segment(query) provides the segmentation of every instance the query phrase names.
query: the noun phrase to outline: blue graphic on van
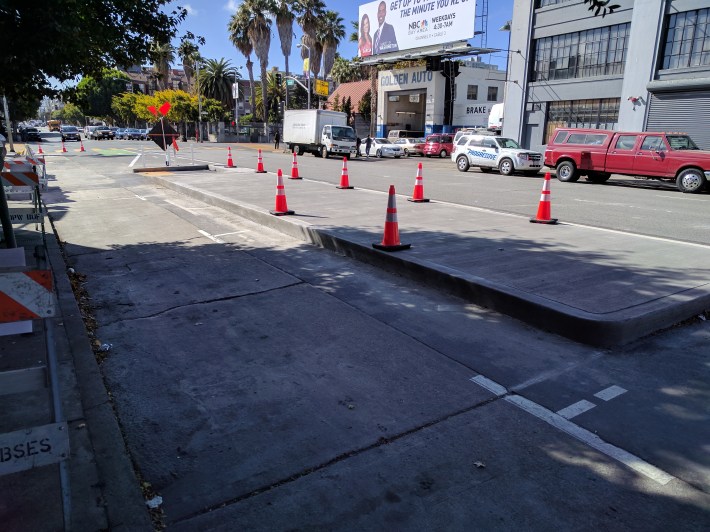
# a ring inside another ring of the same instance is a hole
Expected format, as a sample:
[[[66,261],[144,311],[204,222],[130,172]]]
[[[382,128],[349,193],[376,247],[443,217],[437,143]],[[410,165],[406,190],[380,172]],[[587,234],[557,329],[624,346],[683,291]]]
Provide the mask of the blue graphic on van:
[[[475,157],[478,157],[486,159],[494,160],[498,157],[497,156],[496,154],[491,154],[483,152],[468,149],[468,154],[469,154]]]

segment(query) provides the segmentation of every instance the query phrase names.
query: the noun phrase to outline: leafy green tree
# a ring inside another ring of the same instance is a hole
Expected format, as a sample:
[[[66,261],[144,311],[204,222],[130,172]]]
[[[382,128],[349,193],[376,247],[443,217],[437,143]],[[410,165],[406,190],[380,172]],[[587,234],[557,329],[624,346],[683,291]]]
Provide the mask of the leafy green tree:
[[[338,84],[347,82],[360,81],[366,78],[365,68],[356,60],[348,61],[336,55],[330,74],[333,80]]]
[[[358,111],[363,117],[365,121],[371,121],[372,90],[367,90],[361,99],[358,105]]]
[[[95,0],[84,2],[73,0],[52,0],[52,2],[2,2],[0,9],[0,33],[6,46],[0,57],[0,92],[12,100],[38,100],[44,95],[56,94],[53,79],[63,83],[74,80],[79,76],[98,77],[106,67],[142,64],[149,56],[150,41],[169,42],[186,15],[186,10],[179,8],[172,11],[165,9],[170,0],[144,0],[137,2],[126,0]],[[36,36],[40,44],[29,45],[28,36]]]
[[[70,99],[75,103],[84,111],[85,115],[112,122],[118,117],[114,113],[112,107],[112,100],[113,96],[125,92],[130,79],[125,73],[117,70],[107,69],[100,72],[100,77],[96,78],[89,76],[84,77],[78,84]]]
[[[340,111],[341,109],[340,99],[338,94],[336,94],[333,99],[332,108],[332,110],[336,111]]]
[[[319,22],[317,34],[319,41],[323,43],[323,78],[325,79],[331,72],[334,62],[338,45],[345,35],[345,28],[343,24],[343,20],[335,11],[326,11],[323,17],[319,19]]]
[[[72,103],[68,101],[60,111],[59,115],[59,119],[64,123],[71,124],[84,124],[85,115],[79,107]]]
[[[267,93],[268,119],[269,123],[276,123],[281,122],[280,111],[280,103],[285,100],[285,90],[283,85],[279,86],[276,81],[275,73],[269,71],[266,78]],[[264,100],[262,97],[262,89],[260,85],[257,85],[255,99],[255,110],[258,116],[264,116]]]
[[[114,115],[118,117],[121,123],[126,125],[135,124],[137,117],[135,110],[137,97],[137,93],[128,92],[121,94],[113,95],[111,107]]]

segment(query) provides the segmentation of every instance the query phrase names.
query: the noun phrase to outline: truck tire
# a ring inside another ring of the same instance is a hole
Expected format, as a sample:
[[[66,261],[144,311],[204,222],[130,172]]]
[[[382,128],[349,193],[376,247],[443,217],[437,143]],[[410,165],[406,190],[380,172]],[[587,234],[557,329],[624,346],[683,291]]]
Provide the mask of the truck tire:
[[[501,160],[498,166],[500,175],[512,175],[515,170],[513,162],[511,159],[506,157]]]
[[[611,174],[607,172],[590,172],[587,177],[587,180],[592,183],[599,184],[604,183],[609,180]]]
[[[556,173],[558,181],[567,182],[575,182],[580,178],[579,174],[575,165],[572,161],[564,161],[559,163],[556,169]]]
[[[698,193],[702,191],[706,184],[706,179],[703,172],[701,170],[694,168],[688,168],[681,171],[678,175],[676,182],[677,188],[684,193]]]
[[[461,155],[456,159],[456,163],[457,169],[461,172],[467,172],[470,166],[467,156],[463,155]]]
[[[329,156],[329,154],[326,146],[322,146],[320,154],[322,158],[328,158]]]

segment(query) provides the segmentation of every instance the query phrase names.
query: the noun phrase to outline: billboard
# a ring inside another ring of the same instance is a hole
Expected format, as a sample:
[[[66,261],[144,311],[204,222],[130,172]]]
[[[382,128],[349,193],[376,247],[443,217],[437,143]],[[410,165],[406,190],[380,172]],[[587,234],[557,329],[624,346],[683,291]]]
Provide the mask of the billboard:
[[[358,57],[367,57],[373,55],[429,46],[474,38],[475,0],[377,0],[359,6]]]

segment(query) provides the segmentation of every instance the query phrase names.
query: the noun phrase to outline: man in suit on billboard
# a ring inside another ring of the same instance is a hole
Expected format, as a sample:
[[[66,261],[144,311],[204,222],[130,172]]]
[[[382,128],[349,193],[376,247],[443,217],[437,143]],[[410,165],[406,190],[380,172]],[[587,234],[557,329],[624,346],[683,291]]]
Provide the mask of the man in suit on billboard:
[[[386,2],[383,1],[379,3],[377,19],[378,19],[379,27],[374,35],[374,46],[373,53],[376,54],[398,51],[398,45],[393,25],[385,23],[385,19],[387,11]]]

